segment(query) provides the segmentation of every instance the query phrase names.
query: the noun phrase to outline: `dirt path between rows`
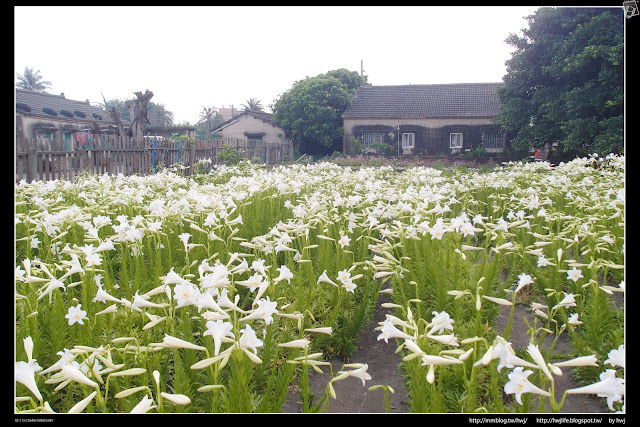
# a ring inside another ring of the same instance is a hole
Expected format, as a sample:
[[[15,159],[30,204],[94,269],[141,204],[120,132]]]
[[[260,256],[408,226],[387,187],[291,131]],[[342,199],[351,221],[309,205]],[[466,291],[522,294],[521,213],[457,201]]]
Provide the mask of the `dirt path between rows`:
[[[407,391],[404,385],[404,379],[400,370],[401,356],[395,353],[397,346],[395,340],[388,343],[376,340],[380,332],[374,330],[390,311],[380,306],[387,297],[381,296],[369,326],[362,331],[358,339],[358,349],[351,358],[350,363],[368,363],[368,372],[372,378],[363,386],[361,380],[353,377],[333,383],[337,399],[330,398],[326,413],[386,413],[384,393],[381,388],[371,391],[367,388],[378,384],[392,387],[396,393],[389,393],[390,413],[408,413]],[[568,395],[560,413],[610,413],[604,399],[588,395]],[[529,337],[526,333],[528,328],[524,320],[526,316],[532,324],[532,314],[528,308],[523,306],[516,306],[510,338],[514,349],[525,349],[529,341]],[[325,375],[311,371],[310,376],[311,388],[315,396],[323,396],[329,377],[328,370],[325,366]],[[557,398],[560,399],[564,390],[580,386],[566,369],[563,376],[555,376]],[[300,396],[292,392],[282,411],[290,413],[301,412]],[[505,309],[496,326],[496,330],[503,331],[509,317],[509,310]],[[559,353],[569,352],[570,345],[560,337],[555,351]],[[330,360],[334,373],[338,372],[345,362],[337,358]]]
[[[334,358],[330,360],[335,375],[345,363],[368,363],[368,372],[372,378],[363,386],[362,381],[354,377],[350,377],[334,383],[336,399],[330,398],[326,413],[386,413],[384,391],[380,388],[372,391],[368,390],[371,386],[380,384],[392,387],[395,393],[389,393],[390,408],[392,413],[408,413],[408,406],[406,400],[407,395],[404,385],[404,379],[400,370],[401,355],[395,353],[397,346],[395,340],[385,344],[384,340],[376,341],[380,331],[373,330],[378,326],[378,322],[383,322],[389,310],[379,305],[389,299],[381,295],[369,325],[361,332],[357,342],[358,348],[348,362],[344,362],[341,358]],[[314,372],[310,373],[310,381],[313,394],[319,397],[324,393],[329,377],[329,369],[324,367],[325,375]],[[291,394],[284,412],[301,412],[300,397],[296,394]]]

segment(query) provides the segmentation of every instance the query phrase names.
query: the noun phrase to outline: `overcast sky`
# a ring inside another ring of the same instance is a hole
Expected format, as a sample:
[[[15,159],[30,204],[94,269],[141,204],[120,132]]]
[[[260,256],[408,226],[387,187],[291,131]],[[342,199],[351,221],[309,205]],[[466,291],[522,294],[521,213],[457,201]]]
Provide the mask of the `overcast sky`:
[[[174,113],[174,122],[195,124],[203,107],[239,107],[250,98],[257,98],[266,108],[297,81],[339,68],[360,72],[361,60],[370,84],[381,85],[486,82],[501,82],[512,48],[504,42],[511,32],[518,34],[528,26],[524,17],[533,13],[539,7],[501,6],[416,7],[364,6],[338,7],[280,6],[145,7],[15,6],[15,73],[22,74],[26,66],[39,71],[44,79],[52,83],[51,94],[65,93],[66,98],[101,103],[103,93],[106,99],[131,99],[136,91],[152,90],[152,100]]]

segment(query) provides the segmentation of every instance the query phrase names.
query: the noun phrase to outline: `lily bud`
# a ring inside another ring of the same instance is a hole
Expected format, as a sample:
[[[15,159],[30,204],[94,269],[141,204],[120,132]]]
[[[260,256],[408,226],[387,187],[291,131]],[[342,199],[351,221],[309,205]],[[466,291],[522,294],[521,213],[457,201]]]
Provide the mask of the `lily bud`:
[[[162,391],[161,396],[164,398],[170,401],[175,404],[180,405],[186,405],[191,403],[191,400],[186,395],[180,394],[170,394]]]

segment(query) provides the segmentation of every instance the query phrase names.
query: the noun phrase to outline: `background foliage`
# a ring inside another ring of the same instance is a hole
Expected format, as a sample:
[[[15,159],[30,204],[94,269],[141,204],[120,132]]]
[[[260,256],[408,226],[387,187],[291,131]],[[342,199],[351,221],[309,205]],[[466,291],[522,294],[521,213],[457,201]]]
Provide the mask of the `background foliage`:
[[[516,49],[507,63],[507,73],[504,78],[505,85],[499,92],[501,107],[497,120],[506,129],[513,149],[525,150],[532,145],[539,147],[559,140],[559,151],[565,154],[582,155],[587,152],[622,153],[624,148],[623,133],[624,107],[623,103],[624,89],[624,17],[622,8],[541,8],[528,18],[529,28],[523,30],[523,37],[512,34],[505,41]]]
[[[278,99],[273,103],[273,120],[275,124],[283,129],[287,138],[298,142],[300,153],[319,154],[329,154],[342,148],[343,128],[342,115],[351,102],[351,98],[359,86],[367,83],[367,76],[360,76],[357,72],[344,69],[336,69],[317,76],[298,81]]]

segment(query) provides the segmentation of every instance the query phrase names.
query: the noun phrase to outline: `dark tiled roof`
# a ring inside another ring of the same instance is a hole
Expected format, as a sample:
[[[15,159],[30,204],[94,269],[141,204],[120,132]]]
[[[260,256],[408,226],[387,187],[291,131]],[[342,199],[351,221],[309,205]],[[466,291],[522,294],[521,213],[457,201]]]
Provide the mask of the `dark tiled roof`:
[[[211,132],[217,132],[233,123],[235,123],[241,116],[246,115],[250,115],[264,122],[272,124],[273,114],[261,111],[249,110],[245,110],[236,115],[230,119],[222,123],[214,130]]]
[[[56,95],[45,93],[34,92],[20,89],[16,89],[15,93],[16,97],[16,112],[25,112],[18,106],[21,104],[27,105],[30,109],[28,114],[48,117],[55,117],[61,119],[72,119],[80,121],[91,121],[96,119],[100,122],[109,123],[114,123],[107,112],[86,102],[67,99],[62,95]],[[58,115],[52,116],[42,109],[49,109],[54,111]],[[73,113],[73,117],[68,117],[62,111]],[[123,123],[128,123],[128,120],[123,120]],[[76,112],[82,113],[79,116]],[[83,113],[85,117],[81,117]],[[95,117],[94,114],[100,117]]]
[[[504,83],[464,83],[460,84],[404,85],[379,86],[365,85],[358,88],[352,99],[352,105],[343,113],[343,118],[347,119],[368,118],[435,118],[460,117],[493,117],[498,113],[499,102],[496,91]]]

